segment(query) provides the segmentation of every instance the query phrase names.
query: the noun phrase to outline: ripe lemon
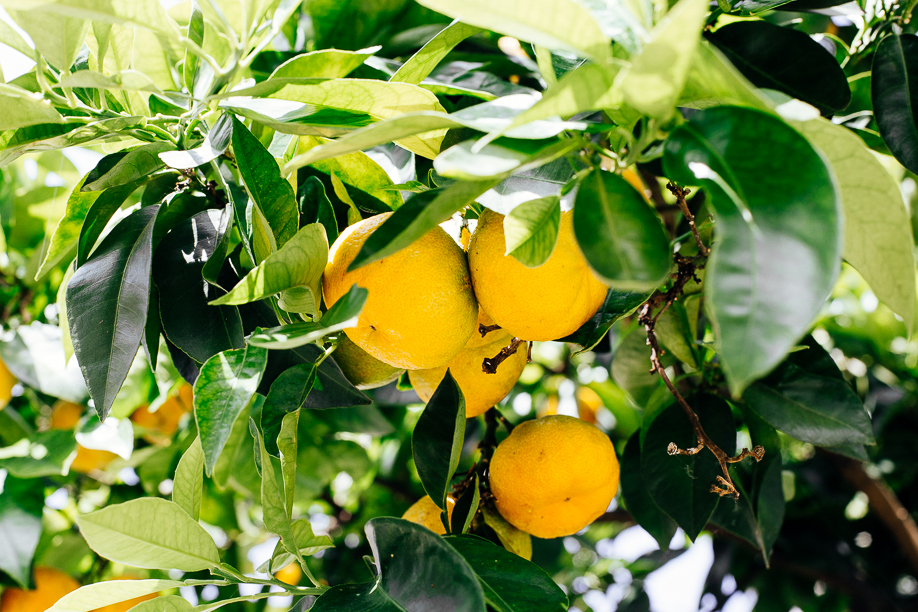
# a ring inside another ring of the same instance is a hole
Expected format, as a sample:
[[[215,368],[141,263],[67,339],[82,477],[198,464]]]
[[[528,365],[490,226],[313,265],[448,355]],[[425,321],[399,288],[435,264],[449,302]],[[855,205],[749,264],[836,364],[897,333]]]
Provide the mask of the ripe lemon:
[[[68,575],[56,569],[40,567],[34,569],[34,575],[36,587],[33,591],[16,588],[5,589],[0,597],[0,612],[44,612],[65,595],[77,589],[81,585]]]
[[[156,598],[157,594],[154,593],[138,597],[127,601],[111,604],[94,610],[94,612],[126,612],[135,606],[143,602]],[[135,580],[140,579],[135,576],[126,575],[114,578],[111,580]]]
[[[511,336],[503,330],[497,330],[482,337],[476,330],[464,349],[446,364],[437,368],[409,371],[409,379],[422,401],[428,402],[449,369],[460,388],[465,399],[466,418],[471,418],[480,415],[502,400],[511,390],[520,376],[527,362],[527,351],[525,345],[518,346],[517,351],[499,365],[495,374],[484,373],[482,363],[485,358],[494,358],[511,340]],[[479,314],[479,322],[487,325],[490,320],[488,316]]]
[[[593,275],[575,240],[572,224],[572,211],[562,213],[559,235],[555,249],[544,264],[536,268],[528,268],[506,253],[506,249],[502,215],[486,210],[481,216],[469,246],[469,262],[475,293],[482,308],[511,335],[522,339],[543,341],[559,339],[572,333],[593,316],[603,304],[608,288]]]
[[[385,385],[398,379],[405,370],[391,366],[375,358],[355,344],[343,333],[339,338],[333,357],[347,379],[359,389],[372,389]]]
[[[78,445],[76,455],[70,466],[70,470],[80,473],[87,474],[95,470],[103,470],[117,455],[106,450],[88,449]],[[72,429],[76,427],[84,412],[85,408],[81,405],[59,399],[53,406],[50,421],[50,429],[57,430]]]
[[[555,415],[522,423],[496,449],[490,465],[490,482],[499,512],[512,525],[537,537],[554,538],[575,533],[603,514],[617,491],[619,482],[619,466],[613,445],[605,434],[593,425],[574,417]]]
[[[369,290],[368,299],[356,327],[345,330],[346,335],[361,348],[377,359],[397,368],[424,369],[443,365],[460,351],[474,331],[478,310],[464,253],[446,232],[436,227],[407,247],[390,256],[349,273],[347,269],[367,239],[392,213],[386,213],[361,221],[345,229],[331,247],[323,281],[325,304],[331,306],[355,284]]]
[[[130,419],[136,424],[146,430],[142,437],[153,445],[171,438],[177,431],[181,418],[189,411],[194,408],[190,401],[190,385],[183,385],[177,396],[171,396],[163,402],[155,412],[150,412],[146,405],[141,405],[131,414]],[[189,387],[189,392],[184,392],[186,396],[182,397],[185,386]]]
[[[289,585],[298,585],[302,576],[302,571],[299,565],[294,561],[275,573],[275,578]]]
[[[440,509],[429,496],[424,496],[409,508],[402,516],[402,518],[409,521],[423,526],[440,535],[445,535],[446,531],[443,525],[440,517],[441,513]],[[451,497],[447,497],[447,509],[448,517],[451,521],[452,514],[455,504],[455,500]]]
[[[12,397],[12,389],[17,382],[17,380],[8,369],[1,359],[0,362],[0,410],[9,402]]]

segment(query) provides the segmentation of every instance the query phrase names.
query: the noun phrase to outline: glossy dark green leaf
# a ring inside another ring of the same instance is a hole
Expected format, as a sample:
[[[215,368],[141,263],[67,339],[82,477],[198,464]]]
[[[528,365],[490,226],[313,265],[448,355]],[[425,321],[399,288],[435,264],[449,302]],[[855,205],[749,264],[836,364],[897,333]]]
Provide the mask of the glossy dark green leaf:
[[[297,198],[300,214],[300,227],[313,223],[320,223],[324,227],[329,245],[333,244],[338,235],[338,227],[334,209],[326,193],[324,185],[318,177],[310,176],[298,187]]]
[[[449,533],[462,534],[468,531],[479,508],[480,499],[479,486],[479,475],[475,473],[474,478],[470,485],[458,500],[455,505],[450,520]]]
[[[221,295],[223,290],[203,280],[202,271],[214,250],[218,227],[222,215],[216,211],[206,211],[178,224],[161,242],[154,257],[153,276],[159,291],[160,310],[163,331],[168,339],[198,363],[203,363],[218,353],[243,346],[244,342],[241,318],[235,306],[210,306],[209,302]]]
[[[558,196],[549,196],[525,202],[517,206],[505,217],[503,221],[506,246],[506,255],[511,255],[521,263],[531,268],[540,266],[548,260],[554,250],[557,241],[561,220],[560,200]]]
[[[92,250],[111,218],[133,192],[140,186],[140,182],[136,182],[108,189],[102,192],[91,192],[96,196],[92,201],[88,209],[82,215],[79,235],[76,266],[81,266],[89,257]],[[87,196],[91,193],[84,193],[80,195]]]
[[[155,172],[164,167],[164,163],[159,157],[160,153],[175,149],[173,144],[165,142],[157,142],[135,148],[125,154],[114,154],[120,156],[114,164],[109,167],[100,166],[96,169],[105,171],[95,173],[97,177],[92,172],[82,186],[82,191],[100,191],[110,188],[129,184],[138,181],[145,181]]]
[[[321,410],[327,409],[367,405],[373,403],[370,398],[351,384],[332,358],[327,358],[319,366],[313,391],[307,396],[304,408]],[[315,363],[322,355],[323,350],[313,344],[283,351],[269,351],[269,360],[260,392],[266,395],[270,385],[285,371],[294,365]]]
[[[472,535],[453,535],[445,538],[446,542],[460,553],[475,573],[482,587],[487,603],[499,612],[555,612],[568,609],[568,598],[551,577],[540,567],[482,538]]]
[[[65,475],[69,468],[69,461],[76,448],[76,443],[73,430],[50,430],[31,435],[0,451],[0,469],[4,469],[12,476],[23,479]]]
[[[232,138],[233,126],[230,114],[223,114],[207,135],[203,143],[194,149],[164,152],[159,154],[161,160],[170,167],[178,169],[191,169],[208,163],[216,159],[226,151]]]
[[[233,150],[241,175],[249,194],[266,218],[270,226],[279,248],[295,235],[298,229],[298,212],[292,187],[282,176],[275,160],[243,124],[234,118],[232,125],[232,138]]]
[[[665,281],[669,273],[671,257],[669,243],[660,219],[639,193],[619,174],[595,170],[580,184],[574,205],[573,227],[578,244],[591,268],[603,281],[614,288],[626,291],[652,291]]]
[[[806,331],[829,295],[839,271],[842,247],[841,204],[834,179],[821,156],[803,136],[776,117],[746,108],[722,107],[700,112],[670,135],[665,147],[664,168],[668,177],[682,184],[702,184],[709,193],[719,233],[704,273],[707,312],[714,326],[718,351],[733,395],[739,396],[750,383],[773,369]]]
[[[665,513],[659,507],[648,492],[644,481],[641,460],[640,431],[634,433],[628,441],[620,458],[621,480],[620,478],[621,491],[627,510],[638,524],[654,537],[662,550],[667,550],[677,528],[676,523]]]
[[[803,340],[808,349],[794,352],[771,374],[750,386],[743,395],[744,402],[762,418],[779,430],[795,438],[818,445],[835,446],[850,444],[875,444],[870,417],[860,399],[845,379],[832,358],[811,336]]]
[[[408,246],[432,229],[449,218],[452,214],[466,206],[487,190],[497,184],[497,179],[478,181],[458,181],[445,189],[427,191],[412,198],[396,211],[377,228],[364,243],[358,254],[349,267],[350,271],[388,256]]]
[[[85,264],[76,271],[67,286],[67,317],[73,348],[101,419],[106,417],[140,347],[146,321],[150,287],[153,230],[159,206],[152,206],[134,212],[114,228]]]
[[[44,502],[41,488],[34,486],[34,481],[24,481],[11,477],[6,477],[0,499],[0,547],[4,552],[0,557],[0,569],[8,575],[23,589],[29,588],[32,560],[42,532],[42,513]]]
[[[883,39],[877,48],[873,58],[871,88],[871,96],[874,115],[883,141],[898,161],[910,171],[918,173],[918,115],[915,110],[918,97],[918,38],[910,34],[892,34]]]
[[[194,408],[196,421],[202,443],[206,472],[210,476],[241,414],[249,404],[259,385],[267,363],[267,350],[247,345],[245,348],[227,351],[214,356],[203,365],[195,383],[194,394]]]
[[[594,347],[608,332],[615,321],[632,313],[650,297],[651,292],[629,292],[610,289],[603,304],[594,316],[582,325],[577,331],[562,340],[568,342],[579,344],[583,350],[588,350]]]
[[[641,462],[646,489],[659,507],[682,527],[688,537],[694,540],[705,526],[718,503],[719,496],[709,490],[717,484],[716,477],[723,474],[714,455],[706,449],[694,455],[669,455],[666,448],[673,442],[682,450],[697,446],[697,439],[690,421],[680,406],[672,404],[656,415],[650,422],[643,425],[641,452]],[[735,447],[736,433],[731,410],[724,400],[712,395],[698,395],[688,399],[706,432],[724,452],[732,456]]]
[[[373,553],[376,579],[367,583],[335,586],[318,598],[311,610],[315,612],[431,612],[445,610],[452,612],[485,612],[485,598],[475,573],[462,556],[442,538],[423,527],[401,519],[384,517],[371,519],[365,529]]]
[[[159,353],[159,347],[161,332],[161,322],[159,314],[159,300],[158,291],[154,283],[151,287],[147,317],[142,341],[142,345],[151,369],[155,369]]]
[[[845,74],[832,55],[805,32],[787,27],[778,26],[765,21],[743,21],[726,25],[709,34],[707,38],[720,49],[746,78],[758,87],[778,90],[815,106],[825,115],[830,115],[845,108],[851,100],[851,94]]]
[[[219,283],[219,279],[225,260],[232,237],[232,232],[234,217],[233,202],[227,202],[218,220],[214,222],[216,230],[216,235],[214,239],[216,245],[213,252],[204,265],[202,269],[202,275],[205,280],[214,284]]]
[[[304,404],[315,383],[317,370],[315,364],[300,364],[292,367],[281,374],[272,384],[262,409],[261,418],[261,423],[265,438],[265,446],[271,455],[278,456],[279,452],[277,441],[277,437],[280,431],[283,418],[288,414],[300,409]]]
[[[450,481],[457,467],[464,439],[465,423],[465,402],[463,394],[449,370],[446,374],[427,404],[415,427],[412,437],[412,449],[416,467],[423,486],[433,501],[442,509],[446,509],[446,498],[449,488]]]

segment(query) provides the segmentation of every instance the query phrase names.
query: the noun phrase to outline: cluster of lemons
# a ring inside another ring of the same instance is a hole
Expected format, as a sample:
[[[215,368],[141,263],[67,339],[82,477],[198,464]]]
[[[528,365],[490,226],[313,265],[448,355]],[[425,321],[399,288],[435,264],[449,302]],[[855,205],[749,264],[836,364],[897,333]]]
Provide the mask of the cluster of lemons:
[[[467,253],[439,226],[397,253],[349,272],[349,267],[369,237],[392,213],[378,215],[349,226],[332,245],[323,280],[324,299],[330,307],[355,284],[369,290],[368,299],[355,327],[345,330],[334,356],[346,375],[361,388],[373,388],[396,380],[406,369],[413,387],[424,402],[429,400],[449,369],[464,395],[467,418],[481,415],[506,396],[519,378],[527,362],[526,342],[555,340],[572,334],[599,310],[609,289],[592,274],[574,238],[571,211],[562,213],[558,241],[549,259],[540,266],[530,269],[506,253],[503,216],[486,209],[467,245]],[[561,415],[553,415],[522,423],[496,448],[489,467],[491,491],[500,514],[513,526],[538,537],[548,538],[574,534],[604,513],[618,489],[619,468],[613,445],[605,434],[588,421]],[[439,508],[426,496],[403,516],[443,534]],[[483,361],[496,356],[515,339],[518,348],[491,373],[484,372]]]

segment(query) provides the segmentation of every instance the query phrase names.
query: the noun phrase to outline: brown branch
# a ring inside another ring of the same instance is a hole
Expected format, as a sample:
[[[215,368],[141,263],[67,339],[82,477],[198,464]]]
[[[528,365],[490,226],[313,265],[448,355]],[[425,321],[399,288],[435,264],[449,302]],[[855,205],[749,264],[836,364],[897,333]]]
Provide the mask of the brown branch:
[[[498,324],[487,326],[483,324],[479,324],[478,331],[483,338],[485,336],[492,331],[495,331],[502,328]]]
[[[690,190],[679,186],[672,182],[668,182],[666,186],[669,191],[676,197],[677,204],[687,221],[694,236],[700,255],[705,256],[709,255],[710,250],[703,242],[697,229],[694,217],[689,210],[685,197],[690,194]]]
[[[868,474],[862,462],[842,456],[836,456],[835,460],[844,478],[867,496],[870,506],[892,533],[914,569],[918,572],[918,526],[908,511],[885,482]]]
[[[482,364],[482,371],[489,374],[495,374],[499,365],[517,351],[518,348],[524,341],[518,338],[514,337],[509,345],[501,349],[501,350],[498,354],[491,358],[484,358]]]

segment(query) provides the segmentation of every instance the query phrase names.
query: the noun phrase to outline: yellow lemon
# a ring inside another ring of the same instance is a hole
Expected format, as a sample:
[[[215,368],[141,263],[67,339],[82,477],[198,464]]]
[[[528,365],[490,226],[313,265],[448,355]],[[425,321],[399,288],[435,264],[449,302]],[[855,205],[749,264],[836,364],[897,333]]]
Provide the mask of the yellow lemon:
[[[324,298],[327,306],[331,306],[355,284],[368,290],[369,295],[356,327],[345,330],[346,335],[358,346],[377,359],[397,368],[424,369],[443,365],[461,350],[474,331],[478,310],[464,253],[452,238],[440,228],[436,227],[407,247],[390,256],[348,273],[347,269],[367,239],[392,213],[385,213],[361,221],[345,229],[331,247],[323,281]]]
[[[0,599],[0,612],[44,612],[65,595],[77,589],[81,585],[68,575],[56,569],[51,568],[37,567],[34,571],[34,576],[36,588],[32,590],[25,590],[17,588],[9,588],[4,590]]]
[[[275,577],[282,582],[291,585],[298,585],[302,576],[302,570],[296,562],[292,562],[283,568],[275,573]]]
[[[463,350],[446,364],[437,368],[409,371],[409,379],[422,401],[428,402],[449,369],[460,388],[465,399],[466,417],[471,418],[482,414],[502,400],[511,390],[520,376],[527,362],[527,346],[521,344],[515,353],[498,365],[496,373],[492,374],[483,372],[482,363],[485,358],[494,358],[511,340],[511,336],[501,329],[482,336],[476,331]],[[488,316],[479,314],[479,322],[486,325],[490,320]]]
[[[95,470],[102,470],[113,460],[118,456],[114,453],[104,450],[88,449],[78,445],[76,455],[70,466],[71,470],[79,473],[88,474]],[[85,410],[84,406],[63,400],[59,400],[53,405],[50,421],[50,429],[55,430],[73,429],[77,425]]]
[[[9,402],[12,397],[12,389],[18,381],[0,359],[0,410]]]
[[[344,334],[339,336],[337,346],[332,357],[341,369],[347,379],[359,389],[372,389],[385,385],[398,379],[405,370],[400,368],[396,368],[378,360],[355,344]]]
[[[446,531],[443,525],[440,517],[441,513],[440,509],[429,496],[424,496],[409,508],[402,516],[402,518],[409,521],[423,526],[440,535],[445,535]],[[451,521],[452,514],[455,504],[455,500],[448,496],[447,499],[447,511],[448,517]]]
[[[180,420],[185,413],[193,409],[193,405],[186,403],[189,393],[182,397],[184,386],[179,391],[179,395],[171,396],[165,400],[155,412],[150,412],[146,405],[141,405],[130,416],[131,421],[145,429],[143,438],[152,444],[162,442],[170,438],[177,432]]]
[[[93,612],[126,612],[135,606],[143,602],[156,598],[157,594],[156,593],[138,597],[127,601],[111,604],[97,609]],[[138,580],[139,578],[135,576],[125,575],[111,579],[114,580]]]
[[[526,340],[555,340],[571,334],[594,315],[603,304],[608,288],[593,275],[575,240],[572,224],[572,211],[562,213],[559,235],[555,249],[544,264],[536,268],[528,268],[506,253],[506,249],[502,215],[486,210],[481,216],[469,246],[469,262],[475,293],[481,307],[503,328],[513,336]]]
[[[619,482],[619,466],[613,445],[606,435],[592,424],[573,417],[555,415],[522,423],[496,449],[490,465],[490,483],[498,511],[512,525],[537,537],[554,538],[575,533],[603,514],[617,491]]]

